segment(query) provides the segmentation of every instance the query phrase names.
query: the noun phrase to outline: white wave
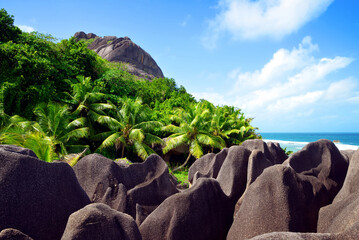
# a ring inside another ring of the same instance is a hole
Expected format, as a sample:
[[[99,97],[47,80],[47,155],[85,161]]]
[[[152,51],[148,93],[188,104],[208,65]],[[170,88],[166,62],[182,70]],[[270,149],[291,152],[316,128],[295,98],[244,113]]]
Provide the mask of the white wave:
[[[335,143],[335,144],[339,150],[358,150],[359,146],[353,145],[343,144],[339,143]]]
[[[279,140],[275,140],[263,139],[263,141],[267,143],[268,142],[275,142],[280,144],[291,145],[300,145],[304,146],[308,144],[310,142],[303,142],[289,141]]]
[[[276,142],[280,144],[282,146],[292,146],[297,148],[301,148],[311,142],[303,142],[289,141],[277,140],[263,139],[264,142]],[[352,145],[340,143],[334,143],[339,150],[358,150],[359,148],[359,146],[355,145]]]

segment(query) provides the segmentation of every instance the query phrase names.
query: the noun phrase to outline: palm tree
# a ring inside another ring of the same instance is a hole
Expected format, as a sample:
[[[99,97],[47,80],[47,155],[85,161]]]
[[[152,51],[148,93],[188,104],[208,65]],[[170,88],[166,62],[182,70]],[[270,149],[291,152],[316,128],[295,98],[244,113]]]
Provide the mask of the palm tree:
[[[71,93],[66,92],[65,94],[71,99],[68,102],[72,108],[72,112],[73,116],[78,116],[86,118],[86,123],[88,127],[89,131],[89,136],[93,137],[96,133],[96,126],[97,118],[102,115],[105,115],[104,110],[112,108],[112,105],[108,103],[104,103],[104,99],[106,95],[100,92],[97,87],[94,87],[90,77],[78,76],[75,83],[73,83],[69,80],[66,81],[71,85],[72,89]],[[87,139],[87,143],[90,147],[91,151],[94,151],[97,147],[95,143],[91,139]]]
[[[184,163],[180,166],[174,169],[173,171],[176,171],[184,167],[188,162],[192,156],[198,159],[203,155],[203,146],[207,146],[221,149],[225,147],[225,143],[223,139],[219,136],[215,136],[210,133],[210,112],[208,108],[207,109],[208,103],[206,102],[200,102],[193,106],[189,107],[187,111],[179,110],[173,120],[180,122],[179,126],[171,124],[163,128],[164,131],[168,131],[174,133],[168,137],[166,141],[166,145],[163,149],[163,153],[165,154],[171,150],[180,146],[185,145],[189,146],[189,153]]]
[[[66,81],[71,85],[72,89],[72,93],[65,93],[70,99],[69,104],[73,106],[74,110],[73,113],[82,117],[89,117],[94,120],[96,120],[96,116],[99,114],[103,114],[102,110],[107,109],[113,107],[107,103],[100,103],[106,95],[103,93],[99,92],[98,88],[94,87],[92,82],[91,77],[77,76],[76,83],[73,83],[69,80]]]
[[[150,117],[148,107],[143,105],[141,99],[132,100],[128,98],[124,100],[121,108],[114,106],[112,112],[113,116],[102,115],[97,118],[98,123],[108,126],[109,131],[98,134],[97,138],[104,139],[99,149],[115,147],[116,151],[121,149],[121,158],[124,157],[125,148],[132,147],[134,151],[141,159],[145,160],[151,153],[155,153],[149,146],[149,144],[162,143],[162,139],[150,133],[152,131],[157,127],[162,127],[163,125],[157,121],[149,121]]]
[[[61,158],[62,157],[68,154],[68,149],[75,151],[83,150],[83,149],[88,146],[72,144],[73,141],[81,138],[88,137],[89,131],[89,127],[84,127],[86,123],[86,119],[82,117],[72,120],[68,106],[50,102],[47,104],[43,103],[36,106],[34,112],[37,117],[37,121],[33,125],[33,132],[43,137],[43,139],[48,139],[49,143],[55,154]]]
[[[232,145],[239,144],[248,139],[256,136],[250,133],[254,131],[254,128],[250,124],[250,119],[245,119],[243,114],[240,110],[233,107],[225,106],[222,107],[216,107],[211,108],[211,127],[210,127],[212,135],[218,136],[225,140],[228,146]]]
[[[68,150],[77,151],[83,150],[86,146],[72,144],[72,141],[81,138],[88,136],[88,127],[83,127],[86,119],[82,118],[71,120],[68,106],[55,103],[42,103],[35,107],[34,112],[37,117],[37,121],[29,121],[16,115],[10,118],[10,123],[2,135],[1,142],[8,144],[18,145],[33,150],[40,159],[49,162],[53,161],[55,159],[60,159],[68,154]]]

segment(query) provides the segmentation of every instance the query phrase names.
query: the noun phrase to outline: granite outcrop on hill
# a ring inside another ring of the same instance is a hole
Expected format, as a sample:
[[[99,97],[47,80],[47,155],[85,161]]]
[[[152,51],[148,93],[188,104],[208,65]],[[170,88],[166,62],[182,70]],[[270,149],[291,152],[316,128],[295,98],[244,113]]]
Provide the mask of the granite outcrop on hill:
[[[87,47],[90,49],[95,51],[98,55],[107,60],[111,62],[120,62],[127,63],[127,71],[142,78],[150,79],[157,78],[163,78],[164,76],[161,70],[153,58],[144,50],[139,46],[133,42],[127,37],[122,37],[118,38],[114,36],[110,36],[100,37],[92,33],[76,32],[74,37],[79,40],[88,40],[93,39],[93,42]]]
[[[248,140],[240,146],[233,146],[216,154],[208,154],[197,160],[190,169],[189,179],[192,185],[188,190],[177,190],[166,164],[159,156],[151,155],[144,163],[119,164],[98,154],[89,155],[81,159],[73,169],[65,163],[46,163],[39,160],[31,150],[9,145],[0,145],[0,239],[134,239],[162,239],[166,240],[185,239],[189,240],[208,239],[218,240],[265,239],[296,239],[319,240],[359,239],[359,189],[357,185],[359,173],[359,150],[353,153],[340,152],[333,143],[327,140],[321,140],[309,144],[300,151],[287,158],[279,145],[256,140]]]

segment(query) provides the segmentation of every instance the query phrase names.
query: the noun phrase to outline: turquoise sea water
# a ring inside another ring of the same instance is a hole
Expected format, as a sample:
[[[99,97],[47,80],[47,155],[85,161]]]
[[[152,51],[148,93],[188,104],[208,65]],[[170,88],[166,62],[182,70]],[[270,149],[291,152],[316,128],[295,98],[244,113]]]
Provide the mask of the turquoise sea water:
[[[316,141],[320,139],[327,139],[335,142],[336,146],[341,150],[349,150],[347,149],[357,150],[359,147],[359,133],[261,133],[261,135],[265,141],[278,142],[282,148],[287,148],[287,149],[295,152],[301,150],[304,146],[310,142]]]

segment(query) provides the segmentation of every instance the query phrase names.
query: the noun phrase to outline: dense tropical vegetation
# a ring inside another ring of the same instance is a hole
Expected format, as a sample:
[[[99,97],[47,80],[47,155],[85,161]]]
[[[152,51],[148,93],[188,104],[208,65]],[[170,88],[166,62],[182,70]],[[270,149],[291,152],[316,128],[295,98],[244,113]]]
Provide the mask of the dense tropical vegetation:
[[[245,118],[240,109],[228,106],[215,106],[206,100],[196,101],[182,86],[178,87],[173,79],[163,78],[150,81],[139,78],[128,73],[122,63],[109,63],[87,48],[88,42],[76,40],[72,38],[59,41],[48,35],[23,32],[13,24],[13,17],[1,8],[0,18],[0,144],[14,144],[32,149],[40,159],[48,162],[59,159],[67,159],[75,153],[98,152],[113,159],[126,157],[134,162],[146,159],[149,154],[154,153],[163,155],[181,146],[187,149],[183,154],[183,160],[177,169],[182,168],[191,160],[197,159],[209,152],[219,152],[222,148],[238,144],[247,139],[257,138],[256,129],[251,126],[251,119]]]

